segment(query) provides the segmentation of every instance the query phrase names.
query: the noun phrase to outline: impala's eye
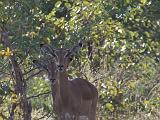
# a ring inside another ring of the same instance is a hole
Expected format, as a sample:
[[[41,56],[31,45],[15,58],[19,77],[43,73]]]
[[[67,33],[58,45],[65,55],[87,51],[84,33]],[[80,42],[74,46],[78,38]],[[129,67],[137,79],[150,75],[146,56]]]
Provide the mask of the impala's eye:
[[[53,57],[57,57],[55,56],[57,55],[53,54],[52,53]]]

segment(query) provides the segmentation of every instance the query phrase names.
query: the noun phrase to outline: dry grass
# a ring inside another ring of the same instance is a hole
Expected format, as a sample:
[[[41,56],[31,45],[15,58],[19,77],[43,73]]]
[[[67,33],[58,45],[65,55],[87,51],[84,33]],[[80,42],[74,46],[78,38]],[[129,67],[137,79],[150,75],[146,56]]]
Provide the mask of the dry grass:
[[[96,119],[99,120],[160,120],[160,110],[157,110],[157,111],[153,113],[149,113],[141,112],[134,114],[136,115],[133,115],[129,114],[131,115],[127,115],[119,114],[115,116],[117,117],[109,116],[109,115],[105,117],[106,116],[101,116]],[[47,113],[42,110],[44,109],[41,109],[37,110],[33,110],[32,115],[32,120],[55,120],[57,119],[53,118],[53,116],[47,115]]]

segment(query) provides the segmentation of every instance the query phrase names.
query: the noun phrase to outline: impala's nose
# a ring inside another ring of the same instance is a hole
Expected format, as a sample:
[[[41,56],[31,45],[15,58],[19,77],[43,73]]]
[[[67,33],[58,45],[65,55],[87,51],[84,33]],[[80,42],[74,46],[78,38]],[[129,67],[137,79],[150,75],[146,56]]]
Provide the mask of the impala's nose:
[[[63,71],[64,66],[62,65],[57,65],[58,71]]]

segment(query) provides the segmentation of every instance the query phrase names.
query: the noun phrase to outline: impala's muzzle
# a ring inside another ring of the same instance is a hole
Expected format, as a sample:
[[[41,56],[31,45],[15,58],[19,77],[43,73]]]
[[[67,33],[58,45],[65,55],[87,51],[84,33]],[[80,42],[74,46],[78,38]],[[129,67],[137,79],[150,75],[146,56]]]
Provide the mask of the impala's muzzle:
[[[59,71],[63,71],[64,70],[64,66],[62,65],[57,65],[57,70]]]

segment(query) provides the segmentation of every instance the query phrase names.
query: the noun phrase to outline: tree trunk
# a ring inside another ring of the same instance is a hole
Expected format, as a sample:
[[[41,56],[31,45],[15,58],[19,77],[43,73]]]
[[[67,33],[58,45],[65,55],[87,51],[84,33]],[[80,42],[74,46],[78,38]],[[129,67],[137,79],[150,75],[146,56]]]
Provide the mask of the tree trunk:
[[[31,102],[30,104],[27,100],[26,91],[26,82],[22,73],[22,71],[16,59],[16,57],[14,53],[12,53],[14,54],[10,56],[10,60],[14,71],[15,85],[15,93],[18,95],[20,95],[20,102],[19,104],[15,103],[14,102],[11,109],[10,118],[8,119],[13,120],[14,118],[14,109],[15,109],[17,108],[15,107],[19,105],[21,110],[23,111],[22,116],[23,120],[31,120],[31,109],[32,111]],[[7,47],[12,51],[11,43],[10,42],[8,37],[8,33],[6,31],[2,31],[1,36],[1,41],[0,41],[3,45],[4,46],[7,48]]]

